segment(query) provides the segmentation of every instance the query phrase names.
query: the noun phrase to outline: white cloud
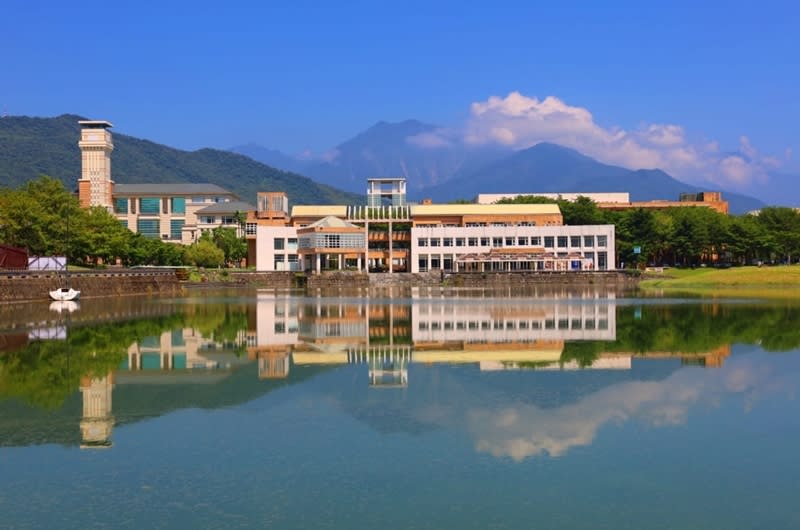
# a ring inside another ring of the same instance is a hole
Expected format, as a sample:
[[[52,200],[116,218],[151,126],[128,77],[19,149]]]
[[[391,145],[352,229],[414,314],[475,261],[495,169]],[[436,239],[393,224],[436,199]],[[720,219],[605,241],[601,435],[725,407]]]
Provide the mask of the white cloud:
[[[465,126],[464,141],[471,145],[498,144],[518,149],[526,148],[542,142],[550,142],[570,147],[601,161],[634,169],[647,168],[659,168],[684,181],[698,183],[710,182],[736,189],[745,189],[748,185],[765,180],[767,171],[781,164],[777,158],[761,156],[746,136],[740,136],[739,153],[722,153],[717,142],[712,140],[694,143],[688,139],[683,126],[666,123],[646,123],[633,130],[600,126],[588,109],[571,105],[551,95],[541,100],[514,91],[505,97],[491,96],[486,101],[472,103],[470,116]]]

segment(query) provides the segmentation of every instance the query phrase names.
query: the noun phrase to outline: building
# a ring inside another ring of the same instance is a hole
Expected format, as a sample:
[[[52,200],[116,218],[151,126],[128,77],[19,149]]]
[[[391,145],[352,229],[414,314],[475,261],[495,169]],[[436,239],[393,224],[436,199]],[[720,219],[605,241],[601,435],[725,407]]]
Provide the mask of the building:
[[[574,201],[581,196],[591,199],[599,208],[613,210],[622,210],[635,208],[660,209],[687,207],[706,207],[727,215],[729,211],[728,202],[723,199],[721,192],[714,192],[707,191],[695,193],[681,193],[678,201],[662,200],[640,201],[631,201],[629,192],[587,193],[541,193],[537,192],[521,193],[479,194],[476,201],[480,204],[493,204],[503,199],[513,199],[520,196],[536,196],[556,200]]]
[[[241,229],[237,211],[244,215],[254,207],[239,200],[236,195],[214,184],[181,183],[177,184],[115,184],[113,196],[113,212],[124,226],[147,237],[155,238],[170,242],[189,244],[197,240],[202,233],[220,226]]]
[[[273,192],[259,197],[258,210],[248,218],[247,230],[250,252],[259,271],[308,270],[319,272],[324,270],[395,271],[419,272],[434,271],[450,272],[611,270],[615,268],[615,233],[613,225],[565,226],[557,204],[431,204],[408,204],[404,197],[405,179],[371,179],[366,205],[296,206],[289,211],[286,195]]]
[[[117,184],[112,180],[111,165],[111,153],[114,147],[110,129],[114,126],[108,121],[79,120],[81,128],[80,146],[82,167],[78,187],[79,203],[85,208],[98,206],[106,208],[116,216],[125,227],[146,237],[175,243],[190,244],[197,240],[202,233],[218,227],[231,227],[240,231],[247,212],[256,209],[251,205],[241,201],[236,195],[214,184],[183,183],[163,184]]]

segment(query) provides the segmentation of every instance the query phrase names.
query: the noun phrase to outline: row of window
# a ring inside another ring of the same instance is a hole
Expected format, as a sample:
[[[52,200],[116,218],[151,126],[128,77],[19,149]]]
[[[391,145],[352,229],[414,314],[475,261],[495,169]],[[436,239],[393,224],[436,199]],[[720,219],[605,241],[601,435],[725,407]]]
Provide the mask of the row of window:
[[[291,250],[297,250],[298,246],[298,238],[274,238],[273,249],[276,250],[282,250],[286,249]]]
[[[471,237],[418,238],[417,242],[419,247],[479,247],[511,247],[516,246],[523,247],[566,248],[592,248],[596,247],[604,248],[608,244],[606,235],[589,235],[581,236],[539,236]]]
[[[563,264],[555,265],[551,260],[534,260],[530,261],[513,261],[508,263],[499,261],[485,263],[486,270],[500,271],[505,270],[551,270],[554,266],[563,267]],[[454,271],[454,254],[438,254],[419,254],[418,259],[419,272],[426,272],[430,270]],[[599,270],[606,270],[608,266],[607,252],[584,252],[583,257],[592,261],[593,265]],[[569,264],[569,270],[581,270],[581,264],[578,259]],[[561,252],[557,254],[557,258],[568,258],[568,252]]]
[[[160,234],[160,220],[156,219],[137,219],[137,232],[141,234],[145,237],[156,239],[162,238],[172,240],[182,240],[182,232],[185,222],[183,219],[177,220],[176,219],[170,220],[170,234]],[[127,227],[127,222],[123,220],[120,222]]]
[[[185,214],[186,210],[186,197],[149,197],[135,198],[119,197],[114,199],[114,212],[118,214],[137,214],[137,212],[143,214],[157,214],[162,213]],[[191,197],[191,203],[198,204],[209,202],[214,203],[219,203],[228,201],[223,197],[212,197],[199,196],[195,197]]]
[[[592,319],[547,319],[542,322],[537,320],[529,321],[525,320],[511,321],[446,321],[442,322],[434,321],[430,322],[420,321],[417,326],[420,331],[435,330],[492,330],[526,330],[530,329],[535,330],[543,329],[548,330],[552,329],[567,330],[608,330],[608,319]]]

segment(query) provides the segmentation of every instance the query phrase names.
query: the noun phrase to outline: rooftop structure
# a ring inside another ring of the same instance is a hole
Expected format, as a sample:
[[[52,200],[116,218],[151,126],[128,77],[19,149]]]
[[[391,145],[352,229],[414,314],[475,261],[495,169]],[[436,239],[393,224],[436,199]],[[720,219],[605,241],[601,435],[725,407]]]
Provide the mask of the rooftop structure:
[[[537,196],[555,200],[575,201],[580,196],[586,197],[597,203],[630,203],[630,194],[627,192],[588,192],[584,193],[580,192],[576,193],[550,193],[532,192],[530,193],[495,193],[479,194],[477,198],[477,204],[493,204],[503,199],[514,199],[520,196]]]
[[[392,206],[402,206],[406,205],[406,178],[372,178],[368,179],[367,200],[367,205],[371,207],[376,207],[381,206],[387,203]]]

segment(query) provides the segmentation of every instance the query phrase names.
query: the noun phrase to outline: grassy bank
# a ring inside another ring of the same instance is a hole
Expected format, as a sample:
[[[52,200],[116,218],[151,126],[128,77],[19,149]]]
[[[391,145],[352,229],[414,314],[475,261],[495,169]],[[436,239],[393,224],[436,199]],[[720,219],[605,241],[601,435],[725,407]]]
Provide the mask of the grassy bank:
[[[668,269],[655,278],[651,276],[641,282],[640,287],[646,290],[665,290],[673,292],[687,292],[713,296],[766,297],[800,297],[800,264],[791,266],[737,267],[726,269],[703,268],[691,269]]]

